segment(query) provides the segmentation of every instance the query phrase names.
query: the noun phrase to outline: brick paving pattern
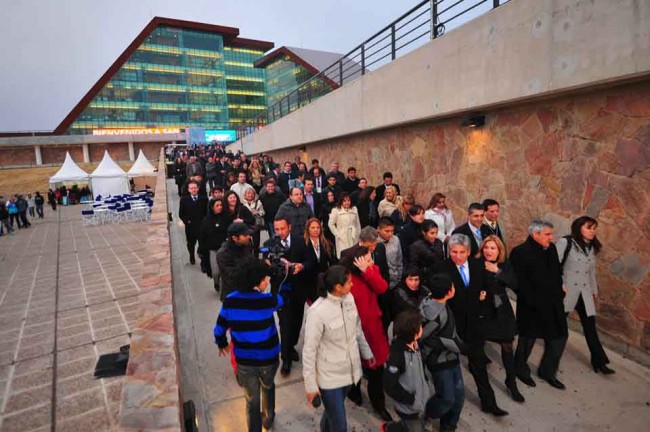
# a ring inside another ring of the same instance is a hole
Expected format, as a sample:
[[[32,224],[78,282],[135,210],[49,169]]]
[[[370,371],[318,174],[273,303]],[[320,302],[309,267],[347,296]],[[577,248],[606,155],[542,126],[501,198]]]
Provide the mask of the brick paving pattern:
[[[32,221],[32,228],[18,231],[16,235],[0,237],[0,432],[29,431],[109,431],[117,428],[123,377],[97,380],[92,377],[96,361],[101,354],[117,351],[121,345],[129,344],[138,311],[139,284],[143,262],[148,253],[145,243],[148,232],[145,223],[81,227],[80,206],[58,208],[57,212],[46,211],[46,219]]]

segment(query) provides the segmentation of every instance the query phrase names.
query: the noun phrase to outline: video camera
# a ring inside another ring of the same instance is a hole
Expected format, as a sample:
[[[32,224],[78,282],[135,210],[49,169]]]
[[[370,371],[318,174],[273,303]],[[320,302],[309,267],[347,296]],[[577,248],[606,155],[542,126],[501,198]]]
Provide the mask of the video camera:
[[[285,263],[287,261],[283,259],[288,250],[284,246],[280,237],[273,237],[266,241],[260,251],[266,259],[268,259],[271,265],[273,276],[283,276],[288,269],[289,275],[293,272],[295,265],[291,263],[287,270]]]

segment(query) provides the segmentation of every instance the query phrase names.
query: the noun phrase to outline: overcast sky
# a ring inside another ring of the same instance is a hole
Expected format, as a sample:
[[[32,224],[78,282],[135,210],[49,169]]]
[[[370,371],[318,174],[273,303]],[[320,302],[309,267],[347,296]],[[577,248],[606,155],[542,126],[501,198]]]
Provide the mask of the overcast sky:
[[[416,4],[417,0],[402,1],[386,0],[330,0],[321,2],[292,0],[4,0],[0,0],[0,113],[0,131],[53,130],[150,20],[155,16],[160,16],[238,27],[241,37],[273,41],[277,47],[285,45],[345,53]]]

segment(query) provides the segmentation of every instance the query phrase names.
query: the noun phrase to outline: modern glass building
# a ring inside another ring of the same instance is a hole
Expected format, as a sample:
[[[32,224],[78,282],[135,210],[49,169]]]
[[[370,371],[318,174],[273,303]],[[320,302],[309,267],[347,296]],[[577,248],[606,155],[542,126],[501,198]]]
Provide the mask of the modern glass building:
[[[340,59],[343,55],[336,53],[284,46],[269,53],[262,58],[255,62],[255,67],[266,69],[266,82],[267,102],[269,107],[273,106],[284,97],[296,89],[303,83],[319,73]],[[310,93],[316,98],[334,88],[338,87],[337,83],[329,79],[318,80],[313,81],[308,88],[302,90]],[[323,87],[329,88],[325,92]]]
[[[242,122],[259,114],[266,109],[265,70],[253,67],[255,62],[274,46],[271,42],[238,38],[239,30],[235,28],[156,17],[146,27],[55,130],[56,134],[90,134],[99,129],[185,128],[192,127],[221,130],[236,129]]]
[[[303,83],[341,58],[341,54],[290,47],[282,47],[266,55],[275,45],[271,42],[241,38],[237,28],[157,17],[149,23],[57,127],[53,134],[114,134],[131,133],[137,130],[146,133],[153,128],[164,131],[195,127],[204,129],[215,136],[224,136],[243,126],[247,120],[257,117]],[[308,87],[301,89],[316,98],[339,86],[334,79],[324,78],[312,82]],[[266,124],[267,116],[263,116],[260,125]]]

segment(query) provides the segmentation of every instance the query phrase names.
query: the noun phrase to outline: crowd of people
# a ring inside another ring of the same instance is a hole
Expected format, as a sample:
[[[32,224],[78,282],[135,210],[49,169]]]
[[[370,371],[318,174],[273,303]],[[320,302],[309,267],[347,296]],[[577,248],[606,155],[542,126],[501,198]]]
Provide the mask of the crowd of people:
[[[0,196],[0,236],[15,234],[17,229],[25,229],[31,227],[30,218],[35,218],[44,219],[44,197],[37,191],[33,194],[29,192],[26,196],[22,194],[16,194],[7,198]]]
[[[310,170],[300,158],[277,165],[268,154],[257,157],[228,153],[217,145],[171,152],[180,199],[180,217],[184,222],[190,263],[195,264],[196,244],[203,271],[211,277],[223,303],[213,334],[221,355],[230,354],[236,377],[246,396],[248,429],[254,431],[271,428],[275,417],[274,375],[278,369],[286,377],[301,358],[307,401],[325,406],[320,426],[322,431],[347,431],[344,399],[363,405],[362,376],[367,380],[367,395],[374,414],[384,421],[382,431],[423,431],[425,419],[436,419],[442,431],[455,430],[463,409],[464,395],[461,360],[465,356],[484,412],[497,417],[508,415],[499,405],[487,372],[486,342],[498,344],[505,373],[505,387],[513,401],[525,403],[517,382],[536,387],[528,360],[537,338],[544,339],[544,351],[536,376],[554,389],[566,389],[556,374],[568,338],[567,314],[575,310],[582,321],[595,373],[614,374],[596,331],[595,320],[598,291],[595,275],[597,256],[602,246],[596,235],[598,221],[586,215],[573,220],[570,234],[555,241],[554,225],[544,220],[531,220],[526,241],[508,250],[499,201],[489,197],[468,206],[467,222],[457,226],[443,193],[435,192],[426,206],[402,191],[390,172],[383,173],[383,182],[374,188],[350,166],[344,175],[335,161],[327,173],[314,158]],[[270,240],[260,245],[261,230],[267,230]],[[385,397],[392,399],[395,415],[388,412]],[[297,347],[305,320],[303,351]],[[279,317],[279,332],[272,316]],[[516,297],[516,314],[510,301]]]

